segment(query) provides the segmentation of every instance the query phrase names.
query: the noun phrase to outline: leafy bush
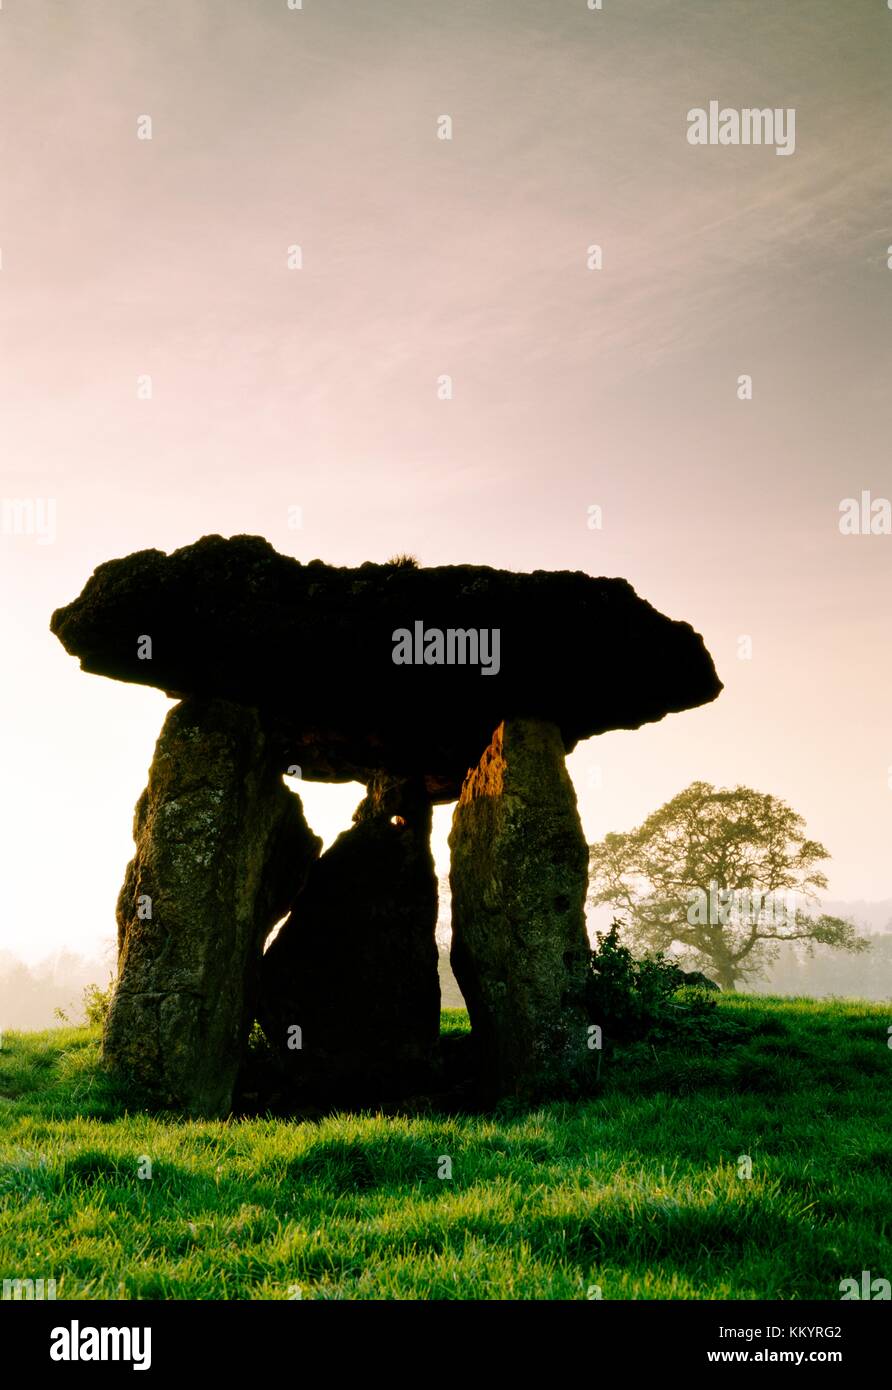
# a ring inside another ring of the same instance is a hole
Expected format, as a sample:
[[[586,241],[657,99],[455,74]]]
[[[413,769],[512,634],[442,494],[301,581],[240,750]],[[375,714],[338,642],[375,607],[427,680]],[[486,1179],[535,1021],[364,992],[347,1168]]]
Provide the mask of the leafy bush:
[[[83,990],[83,1005],[87,1023],[91,1026],[104,1026],[110,1006],[114,989],[114,981],[111,976],[105,989],[93,982]]]
[[[703,1031],[702,1025],[715,1010],[715,1000],[704,991],[686,988],[681,1002],[676,996],[685,986],[685,973],[661,954],[638,959],[619,940],[620,923],[615,920],[609,932],[597,934],[598,946],[591,952],[587,996],[587,1004],[591,1020],[601,1026],[608,1041],[636,1041],[656,1035],[669,1037],[695,1022],[699,1033]]]

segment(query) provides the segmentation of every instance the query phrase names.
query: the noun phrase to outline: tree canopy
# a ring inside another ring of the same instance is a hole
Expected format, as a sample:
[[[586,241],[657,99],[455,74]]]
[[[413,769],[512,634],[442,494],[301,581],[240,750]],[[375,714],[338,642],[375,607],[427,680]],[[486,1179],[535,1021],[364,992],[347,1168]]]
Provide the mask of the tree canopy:
[[[609,904],[625,918],[626,927],[636,945],[652,951],[680,949],[725,989],[762,972],[774,956],[780,941],[800,941],[811,951],[818,944],[854,952],[868,948],[852,922],[815,911],[819,906],[818,892],[828,886],[821,864],[831,856],[821,843],[808,837],[803,818],[779,798],[743,786],[720,790],[705,782],[695,782],[647,818],[640,827],[626,834],[611,833],[590,848],[590,901],[595,905]]]

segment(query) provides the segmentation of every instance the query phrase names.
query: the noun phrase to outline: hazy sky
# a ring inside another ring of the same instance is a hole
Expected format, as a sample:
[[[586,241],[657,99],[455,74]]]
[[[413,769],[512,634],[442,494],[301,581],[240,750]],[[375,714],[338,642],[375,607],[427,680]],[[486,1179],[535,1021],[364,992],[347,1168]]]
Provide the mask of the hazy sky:
[[[52,609],[74,598],[97,563],[148,546],[170,550],[211,532],[263,534],[284,552],[351,565],[411,550],[426,564],[477,562],[517,569],[566,568],[627,577],[643,597],[701,630],[727,688],[712,706],[583,744],[570,761],[588,837],[630,827],[695,778],[754,786],[786,797],[830,850],[833,897],[892,897],[892,535],[841,536],[838,509],[844,497],[890,497],[892,12],[878,0],[636,0],[589,11],[584,0],[349,0],[268,0],[6,0],[0,12],[0,497],[56,500],[56,539],[2,533],[2,945],[32,959],[64,945],[90,952],[109,937],[138,795],[168,701],[159,693],[84,675],[47,630]],[[781,159],[771,147],[690,146],[686,113],[714,99],[724,106],[796,109],[796,153]],[[360,788],[309,788],[307,815],[327,840],[348,822]],[[449,812],[439,811],[436,836],[441,871]],[[587,269],[589,245],[603,247],[603,269]],[[753,400],[737,399],[740,375],[752,375]],[[288,246],[299,244],[304,268],[287,269]],[[437,398],[440,375],[453,377],[453,399]],[[137,139],[138,118],[149,115],[153,139]],[[452,140],[438,139],[440,116],[452,117]],[[587,527],[592,505],[603,508],[602,530]],[[139,377],[151,376],[152,399],[138,399]],[[293,506],[303,508],[303,530],[287,528]],[[752,638],[752,659],[738,659],[740,636]]]

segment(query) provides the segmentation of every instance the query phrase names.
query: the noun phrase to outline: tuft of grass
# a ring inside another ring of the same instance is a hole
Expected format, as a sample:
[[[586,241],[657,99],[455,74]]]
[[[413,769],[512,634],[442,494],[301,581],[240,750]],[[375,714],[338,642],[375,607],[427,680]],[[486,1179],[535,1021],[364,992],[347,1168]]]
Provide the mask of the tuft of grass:
[[[596,1098],[486,1115],[339,1113],[315,1120],[252,1119],[205,1122],[141,1112],[100,1070],[98,1028],[62,1029],[39,1034],[5,1034],[0,1060],[0,1278],[56,1278],[58,1298],[289,1299],[585,1299],[597,1287],[604,1299],[837,1299],[839,1280],[867,1270],[891,1277],[892,1233],[888,1197],[892,1144],[888,1131],[892,1080],[887,1008],[856,1002],[724,995],[716,1008],[728,1026],[700,1040],[638,1042],[615,1048]],[[443,1032],[459,1037],[469,1029],[464,1010],[444,1013]]]

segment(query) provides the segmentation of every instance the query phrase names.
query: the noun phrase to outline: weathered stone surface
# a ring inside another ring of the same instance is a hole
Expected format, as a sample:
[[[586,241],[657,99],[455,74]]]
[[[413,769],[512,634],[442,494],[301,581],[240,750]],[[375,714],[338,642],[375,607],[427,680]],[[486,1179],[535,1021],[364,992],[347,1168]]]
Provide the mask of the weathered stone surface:
[[[555,1093],[588,1074],[591,1064],[585,996],[589,950],[584,917],[588,852],[577,811],[575,793],[565,766],[562,737],[555,723],[520,717],[499,725],[477,768],[468,774],[454,816],[451,833],[452,965],[471,1017],[484,1097],[533,1097]]]
[[[117,1073],[135,1078],[161,1102],[204,1115],[226,1114],[256,1005],[262,944],[270,929],[288,910],[322,844],[306,825],[299,800],[283,784],[276,763],[272,763],[256,711],[220,700],[189,699],[169,711],[157,744],[147,786],[137,805],[134,823],[135,855],[128,867],[118,903],[119,974],[102,1044],[106,1061]]]
[[[322,1091],[326,1099],[343,1097],[362,1102],[427,1085],[438,1045],[440,1000],[436,940],[437,886],[430,846],[431,806],[422,784],[376,778],[354,816],[354,822],[315,863],[288,919],[264,956],[259,1017],[267,1037],[280,1057],[287,1087],[298,1094]],[[290,1027],[300,1027],[300,1049],[288,1046]]]
[[[452,800],[500,721],[521,715],[553,721],[559,728],[565,752],[579,740],[610,729],[630,729],[715,699],[722,687],[700,636],[686,623],[672,621],[641,600],[626,581],[567,572],[523,574],[472,566],[416,568],[368,563],[352,570],[284,557],[262,538],[210,536],[171,555],[147,550],[99,566],[79,598],[53,615],[52,630],[86,670],[174,693],[220,696],[261,709],[283,771],[296,763],[307,780],[364,782],[383,771],[399,777],[422,777],[433,801]],[[393,664],[394,632],[420,621],[426,630],[500,630],[499,672],[483,676],[479,665]],[[152,638],[152,659],[140,659],[138,638]]]

